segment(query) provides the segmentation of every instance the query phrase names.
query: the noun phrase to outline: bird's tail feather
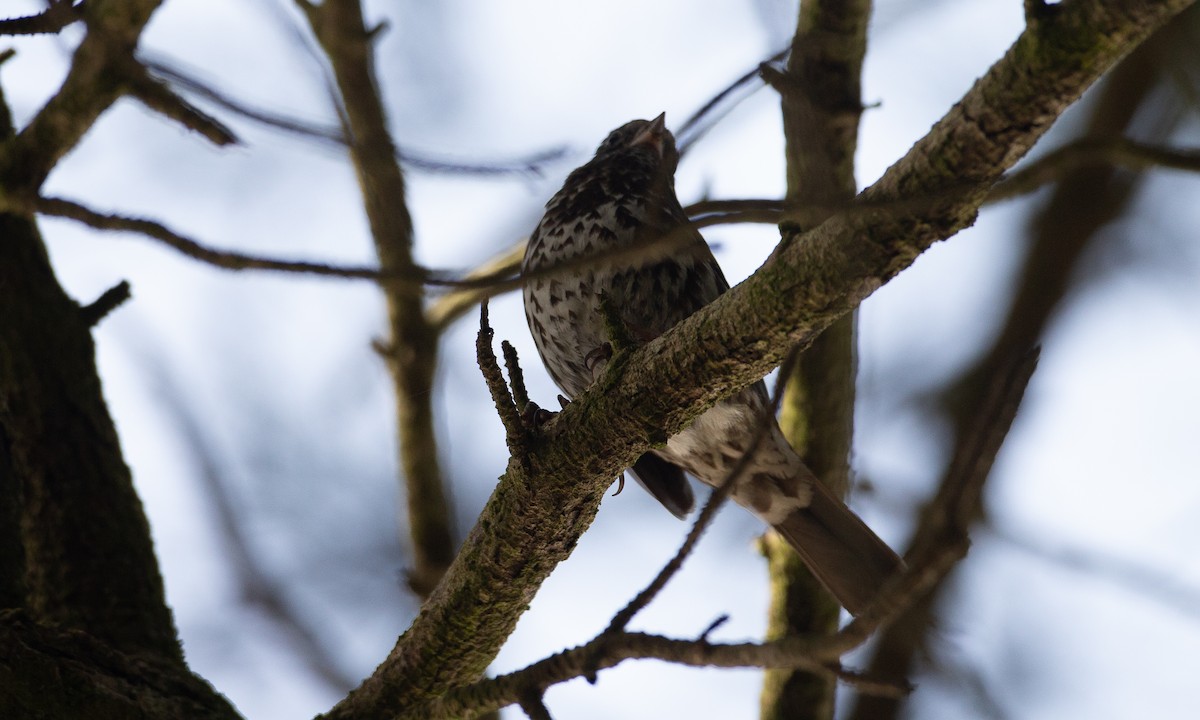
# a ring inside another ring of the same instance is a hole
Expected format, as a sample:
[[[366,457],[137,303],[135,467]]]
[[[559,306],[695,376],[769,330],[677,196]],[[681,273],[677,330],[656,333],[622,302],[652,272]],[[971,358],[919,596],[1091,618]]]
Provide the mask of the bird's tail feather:
[[[795,549],[815,576],[851,614],[858,615],[876,595],[885,582],[904,566],[903,562],[861,519],[819,482],[814,482],[812,502],[808,507],[796,511],[774,527]]]

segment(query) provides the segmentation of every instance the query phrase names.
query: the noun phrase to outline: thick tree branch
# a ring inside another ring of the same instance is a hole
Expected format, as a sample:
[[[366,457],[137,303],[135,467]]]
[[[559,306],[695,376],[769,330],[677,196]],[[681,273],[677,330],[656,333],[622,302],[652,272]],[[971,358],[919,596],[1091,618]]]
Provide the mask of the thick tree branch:
[[[236,720],[241,717],[228,701],[204,681],[189,672],[182,664],[153,657],[123,654],[86,632],[40,625],[21,611],[0,611],[0,718],[137,718],[147,720]]]
[[[0,216],[0,394],[0,441],[7,489],[19,484],[25,605],[37,621],[83,631],[123,652],[152,654],[181,665],[182,656],[153,551],[149,530],[101,393],[90,324],[96,317],[67,297],[55,278],[40,234],[29,213],[6,208]],[[0,148],[0,197],[29,196],[61,156],[75,145],[97,116],[117,97],[120,82],[116,64],[130,53],[157,3],[152,1],[98,0],[86,4],[87,35],[80,43],[62,87],[19,134],[7,136]]]
[[[857,192],[854,165],[861,101],[861,74],[871,0],[802,0],[786,74],[775,76],[774,87],[780,92],[787,165],[786,204],[794,206],[848,205]],[[856,314],[852,311],[833,323],[805,351],[790,378],[782,419],[783,430],[816,477],[841,497],[848,492],[856,375]],[[768,638],[834,632],[841,609],[789,547],[772,535],[761,546],[767,558],[772,592],[768,620]],[[762,719],[832,720],[836,686],[828,677],[795,669],[779,669],[766,672],[760,702]],[[812,227],[827,217],[819,215],[803,226]]]
[[[1013,359],[994,381],[973,425],[970,438],[961,445],[921,523],[909,570],[888,584],[880,596],[864,613],[837,633],[794,634],[760,643],[714,644],[707,641],[708,629],[695,640],[678,640],[622,631],[616,622],[585,645],[556,654],[516,672],[454,689],[424,705],[403,713],[399,717],[430,720],[458,717],[519,702],[523,697],[540,696],[549,686],[577,677],[593,678],[596,672],[635,658],[653,658],[691,666],[750,667],[801,670],[831,682],[839,679],[853,684],[861,693],[891,698],[903,697],[906,684],[903,679],[888,683],[843,670],[838,659],[930,592],[968,548],[967,527],[973,516],[973,508],[1002,442],[1010,428],[1036,365],[1037,351]],[[812,707],[792,706],[792,711],[803,712]],[[768,709],[784,709],[777,704]]]
[[[422,597],[429,594],[453,559],[455,545],[451,514],[438,458],[432,411],[432,387],[438,347],[438,331],[425,320],[421,293],[396,283],[384,287],[388,310],[389,336],[382,347],[396,388],[400,463],[407,494],[408,517],[414,557],[409,574],[409,586]],[[413,228],[405,201],[405,184],[390,134],[374,70],[372,35],[365,26],[359,0],[327,0],[319,6],[302,5],[319,42],[328,57],[340,95],[352,159],[357,173],[382,273],[412,276],[419,271],[412,258]]]
[[[796,228],[785,222],[785,242],[752,277],[664,335],[638,349],[602,383],[603,392],[589,391],[566,407],[535,441],[527,471],[512,461],[446,577],[376,673],[327,715],[332,718],[369,717],[401,713],[481,675],[549,572],[568,555],[593,518],[610,480],[666,433],[674,433],[723,396],[762,377],[795,345],[804,345],[904,268],[933,243],[952,235],[971,223],[990,186],[1030,148],[1060,113],[1102,73],[1155,28],[1189,4],[1188,0],[1073,0],[1023,35],[950,112],[864,195],[868,202],[935,194],[964,181],[970,186],[924,208],[904,213],[869,212],[850,216],[836,215],[800,239]],[[863,633],[867,621],[862,617],[847,627]]]

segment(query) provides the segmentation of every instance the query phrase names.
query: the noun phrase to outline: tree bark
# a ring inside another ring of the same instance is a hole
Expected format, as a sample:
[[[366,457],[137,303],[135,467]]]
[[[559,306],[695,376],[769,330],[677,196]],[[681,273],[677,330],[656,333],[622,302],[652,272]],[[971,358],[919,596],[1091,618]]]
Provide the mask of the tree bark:
[[[857,192],[854,164],[861,104],[861,77],[871,0],[802,0],[797,28],[786,73],[773,81],[781,95],[787,164],[787,203],[798,206],[835,207],[848,203]],[[785,433],[817,478],[842,496],[849,490],[849,457],[852,444],[856,370],[856,312],[851,311],[828,327],[801,356],[788,381],[781,421]],[[771,595],[767,639],[794,634],[824,634],[836,630],[841,609],[788,546],[769,536],[763,544],[771,579]],[[830,679],[800,670],[770,670],[765,673],[760,716],[768,720],[833,718],[836,684]]]

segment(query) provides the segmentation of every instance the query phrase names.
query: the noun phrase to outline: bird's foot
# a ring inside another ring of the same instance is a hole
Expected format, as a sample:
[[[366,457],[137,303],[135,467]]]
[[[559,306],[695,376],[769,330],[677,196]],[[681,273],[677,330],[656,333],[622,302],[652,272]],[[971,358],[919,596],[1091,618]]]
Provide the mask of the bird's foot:
[[[542,408],[532,401],[529,401],[526,405],[521,414],[521,418],[526,427],[537,430],[542,427],[556,416],[558,412]],[[570,400],[561,394],[556,396],[562,410],[570,404]]]
[[[595,376],[598,370],[602,369],[601,363],[607,364],[612,358],[614,354],[612,343],[606,342],[587,353],[584,358],[584,364],[587,370]]]
[[[532,401],[529,401],[526,405],[521,414],[522,421],[526,427],[535,430],[539,429],[554,418],[559,413],[542,408]],[[561,404],[563,398],[559,396]]]

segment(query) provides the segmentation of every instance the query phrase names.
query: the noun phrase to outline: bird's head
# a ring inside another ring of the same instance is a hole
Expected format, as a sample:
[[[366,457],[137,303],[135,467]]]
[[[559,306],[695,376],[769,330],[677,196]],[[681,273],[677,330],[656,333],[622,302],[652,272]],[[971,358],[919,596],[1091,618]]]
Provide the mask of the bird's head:
[[[614,160],[625,157],[650,159],[654,165],[660,165],[669,175],[673,175],[679,160],[679,156],[673,135],[665,126],[665,112],[652,120],[633,120],[612,131],[598,147],[595,156],[597,160],[606,159]]]

